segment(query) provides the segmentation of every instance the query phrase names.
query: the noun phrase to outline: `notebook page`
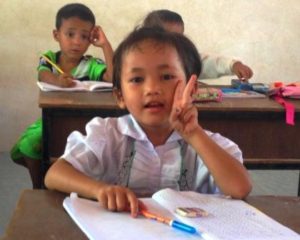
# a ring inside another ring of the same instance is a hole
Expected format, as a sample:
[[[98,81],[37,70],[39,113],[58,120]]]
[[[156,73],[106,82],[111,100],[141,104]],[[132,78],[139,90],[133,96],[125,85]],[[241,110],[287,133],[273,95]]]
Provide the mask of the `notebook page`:
[[[103,209],[98,202],[76,197],[74,196],[65,198],[63,202],[63,206],[74,221],[86,235],[89,239],[96,240],[100,239],[103,240],[118,240],[122,239],[139,240],[153,240],[162,239],[167,240],[198,239],[202,239],[198,234],[191,234],[172,228],[169,226],[140,216],[136,218],[132,218],[129,213],[121,213],[113,212]],[[156,202],[151,199],[143,199],[149,210],[157,212],[164,211]]]
[[[300,236],[296,233],[288,228],[277,222],[260,211],[241,200],[236,200],[225,198],[221,196],[195,193],[196,192],[178,192],[170,189],[166,189],[158,192],[153,195],[153,199],[154,199],[171,212],[175,212],[176,207],[199,207],[209,212],[209,216],[200,218],[188,218],[180,216],[175,213],[175,216],[179,219],[197,227],[201,230],[211,235],[216,239],[233,240],[239,239],[240,240],[254,240],[258,239],[271,240],[300,240]]]
[[[112,91],[113,86],[112,83],[108,82],[98,81],[82,81],[78,83],[78,86],[84,86],[91,91]]]
[[[78,83],[80,81],[75,80],[76,84],[74,87],[62,87],[51,84],[44,82],[42,82],[38,81],[37,84],[39,86],[40,90],[47,92],[52,91],[62,91],[66,92],[83,91],[87,91],[89,90],[85,87],[87,86],[82,86],[82,84]]]
[[[47,83],[38,81],[37,84],[42,91],[65,91],[69,92],[80,91],[112,91],[112,83],[108,82],[98,81],[84,81],[74,80],[75,85],[72,87],[62,87]]]

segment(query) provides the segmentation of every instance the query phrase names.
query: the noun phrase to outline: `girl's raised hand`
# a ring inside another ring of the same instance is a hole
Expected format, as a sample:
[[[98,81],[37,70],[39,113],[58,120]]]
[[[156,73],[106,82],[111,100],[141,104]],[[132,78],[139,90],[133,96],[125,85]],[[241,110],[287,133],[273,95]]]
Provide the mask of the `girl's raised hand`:
[[[185,138],[189,137],[190,134],[199,126],[198,121],[198,113],[197,109],[193,104],[193,95],[197,89],[197,75],[192,75],[190,79],[186,85],[182,80],[178,81],[175,91],[173,100],[173,104],[169,120],[173,128],[181,134]]]

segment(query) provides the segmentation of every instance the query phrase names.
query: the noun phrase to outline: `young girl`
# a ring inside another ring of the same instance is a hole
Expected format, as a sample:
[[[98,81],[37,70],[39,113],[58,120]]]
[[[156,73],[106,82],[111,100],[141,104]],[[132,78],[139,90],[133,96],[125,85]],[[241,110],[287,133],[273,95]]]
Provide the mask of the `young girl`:
[[[50,168],[46,175],[45,184],[50,189],[56,189],[67,193],[76,192],[83,196],[96,199],[106,208],[112,211],[122,211],[130,209],[132,215],[137,216],[139,205],[136,196],[148,196],[163,188],[170,188],[180,190],[190,190],[205,193],[214,193],[218,191],[236,198],[243,198],[251,191],[251,183],[246,170],[241,163],[242,159],[241,152],[233,142],[219,135],[203,130],[198,121],[198,110],[192,103],[192,95],[195,90],[196,80],[201,70],[201,62],[197,51],[192,42],[183,35],[153,28],[142,28],[132,32],[120,45],[116,50],[114,58],[113,82],[115,89],[114,93],[121,108],[127,108],[130,114],[117,118],[94,118],[86,126],[86,137],[78,132],[74,132],[69,136],[65,152],[61,158]]]
[[[202,59],[203,69],[199,79],[217,78],[223,76],[235,74],[239,78],[243,80],[247,80],[252,77],[253,73],[250,67],[242,63],[241,61],[228,58],[221,56],[215,56],[206,54],[202,54]],[[178,13],[164,9],[160,10],[155,10],[149,13],[145,18],[142,25],[145,27],[161,27],[168,31],[184,34],[184,23],[182,17]]]
[[[91,10],[83,4],[77,3],[72,3],[64,6],[59,10],[56,16],[56,29],[52,31],[54,39],[59,43],[60,51],[56,52],[51,51],[47,51],[44,55],[63,70],[62,75],[43,58],[41,58],[38,68],[38,80],[63,87],[71,87],[74,83],[74,79],[82,80],[111,81],[112,69],[112,63],[113,51],[110,44],[100,26],[95,26],[95,17]],[[28,168],[32,180],[33,188],[41,188],[42,184],[41,162],[42,156],[42,120],[38,119],[35,123],[31,124],[23,133],[17,142],[13,147],[11,151],[11,157],[13,161]],[[84,55],[91,44],[99,48],[102,48],[105,59],[105,62],[98,58]]]

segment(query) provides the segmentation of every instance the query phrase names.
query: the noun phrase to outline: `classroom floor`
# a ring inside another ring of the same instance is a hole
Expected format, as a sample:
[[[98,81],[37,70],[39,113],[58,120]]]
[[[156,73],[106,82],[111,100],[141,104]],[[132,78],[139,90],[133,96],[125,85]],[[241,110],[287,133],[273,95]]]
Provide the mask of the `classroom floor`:
[[[0,239],[3,234],[16,205],[18,198],[22,190],[25,189],[31,188],[31,182],[28,173],[24,167],[14,164],[9,157],[9,153],[5,152],[0,154]],[[261,171],[249,171],[253,180],[254,187],[251,195],[282,195],[297,196],[298,186],[299,171],[295,171],[289,170],[285,171],[271,170],[265,171],[259,170]]]

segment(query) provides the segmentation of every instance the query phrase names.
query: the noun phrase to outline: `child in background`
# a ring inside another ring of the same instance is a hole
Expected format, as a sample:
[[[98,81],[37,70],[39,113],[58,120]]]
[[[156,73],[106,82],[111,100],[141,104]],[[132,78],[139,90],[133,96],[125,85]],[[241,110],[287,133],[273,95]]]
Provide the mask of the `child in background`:
[[[73,80],[76,79],[80,80],[111,81],[112,75],[112,63],[113,51],[110,44],[100,26],[95,26],[95,16],[89,8],[82,4],[75,3],[66,5],[59,10],[56,17],[56,28],[53,32],[54,39],[59,43],[60,51],[56,52],[48,51],[44,55],[61,68],[63,73],[59,74],[56,69],[43,58],[40,59],[40,63],[38,67],[38,80],[63,87],[70,87],[74,84]],[[42,184],[41,164],[42,154],[42,121],[39,119],[27,128],[14,146],[11,151],[11,157],[15,162],[28,168],[34,188],[41,188]],[[106,63],[100,59],[89,56],[84,56],[90,44],[102,48],[105,57]]]
[[[132,216],[137,216],[139,207],[137,197],[148,196],[163,188],[170,188],[178,190],[188,190],[206,193],[214,193],[219,191],[234,198],[243,198],[251,191],[251,183],[247,172],[242,163],[242,154],[237,145],[220,135],[203,130],[198,121],[198,110],[192,103],[192,96],[197,86],[196,82],[201,70],[201,60],[196,48],[192,42],[182,34],[174,33],[154,28],[142,28],[134,31],[120,44],[115,53],[113,63],[114,68],[113,73],[114,94],[120,107],[128,110],[130,114],[116,118],[94,118],[86,126],[86,136],[76,131],[70,134],[65,151],[62,157],[51,166],[45,177],[45,185],[49,188],[69,193],[76,192],[85,197],[98,200],[104,207],[112,211],[131,211]]]
[[[217,78],[222,76],[231,75],[235,74],[239,79],[243,80],[247,80],[252,77],[253,73],[250,67],[244,64],[240,61],[227,58],[219,56],[213,56],[201,53],[202,59],[203,69],[199,79]],[[145,18],[142,24],[145,27],[161,27],[166,30],[184,34],[184,23],[182,17],[178,13],[168,10],[161,9],[163,10],[155,10],[149,13]]]

